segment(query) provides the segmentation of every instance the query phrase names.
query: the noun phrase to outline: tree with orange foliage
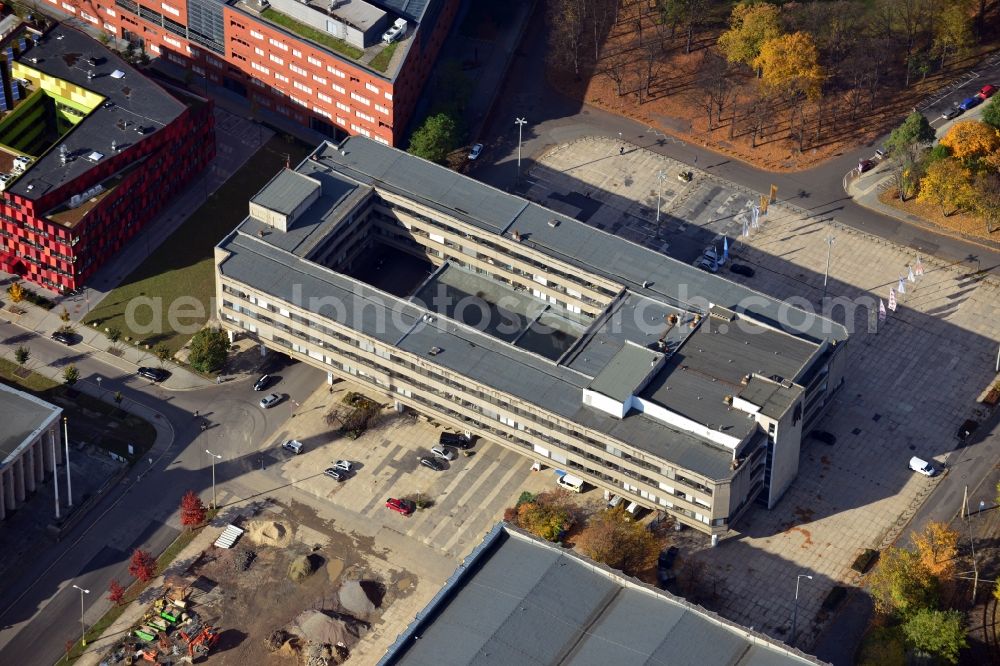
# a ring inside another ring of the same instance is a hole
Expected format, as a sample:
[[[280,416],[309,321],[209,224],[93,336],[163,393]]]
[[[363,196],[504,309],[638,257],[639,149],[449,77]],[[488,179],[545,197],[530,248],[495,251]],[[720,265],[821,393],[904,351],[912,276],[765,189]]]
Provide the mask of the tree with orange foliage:
[[[599,511],[588,523],[576,539],[576,544],[581,552],[591,558],[632,576],[653,566],[655,562],[661,546],[660,541],[643,524],[633,521],[621,505],[620,506]]]
[[[973,196],[971,181],[971,172],[956,159],[950,157],[933,162],[927,169],[926,173],[920,181],[920,191],[917,197],[917,201],[938,205],[945,217],[969,205]]]
[[[718,46],[729,62],[742,63],[752,67],[765,42],[781,35],[780,18],[780,9],[775,5],[765,2],[741,2],[734,6],[729,20],[730,28],[719,37]]]
[[[825,74],[819,63],[819,51],[812,36],[804,32],[796,32],[775,37],[763,43],[758,56],[753,61],[753,65],[761,74],[762,82],[770,88],[792,94],[803,94],[810,100],[816,100],[820,95]]]
[[[941,139],[940,144],[950,148],[953,156],[968,163],[990,155],[1000,150],[1000,131],[985,123],[975,120],[968,120],[955,123]]]
[[[559,541],[565,532],[569,530],[575,522],[573,508],[568,491],[561,489],[541,493],[536,496],[529,493],[523,493],[516,506],[505,510],[504,519],[529,532],[549,541]]]
[[[930,522],[925,526],[924,530],[913,536],[913,541],[922,564],[926,570],[941,579],[950,577],[954,570],[959,534],[945,523],[937,522]]]

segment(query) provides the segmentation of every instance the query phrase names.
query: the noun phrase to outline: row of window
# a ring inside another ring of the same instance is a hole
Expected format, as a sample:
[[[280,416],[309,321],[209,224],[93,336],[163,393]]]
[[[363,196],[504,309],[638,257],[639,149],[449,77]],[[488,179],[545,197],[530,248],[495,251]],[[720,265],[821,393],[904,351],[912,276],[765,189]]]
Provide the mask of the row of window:
[[[677,472],[674,468],[655,464],[637,455],[631,455],[621,450],[620,446],[594,439],[579,431],[574,424],[560,422],[553,418],[540,416],[537,408],[523,408],[501,396],[499,392],[486,390],[480,386],[472,386],[461,378],[453,379],[441,373],[438,367],[432,370],[409,361],[395,354],[377,354],[391,360],[396,366],[411,370],[415,375],[429,378],[439,383],[459,390],[463,394],[497,406],[524,420],[537,423],[545,428],[584,442],[588,445],[670,479],[708,496],[712,496],[712,490],[707,486]],[[368,341],[344,334],[320,323],[287,310],[223,284],[223,292],[256,305],[261,308],[317,331],[348,346],[375,349]],[[579,455],[598,461],[651,485],[658,486],[659,482],[649,477],[619,466],[605,458],[552,437],[518,421],[517,429],[527,431],[537,438],[573,451]],[[244,308],[239,307],[227,301],[224,305],[284,331],[300,337],[320,346],[331,347],[318,339],[282,323]],[[349,356],[361,363],[370,363],[367,359],[355,356],[338,346],[335,351]],[[468,403],[477,411],[483,411],[478,406]]]

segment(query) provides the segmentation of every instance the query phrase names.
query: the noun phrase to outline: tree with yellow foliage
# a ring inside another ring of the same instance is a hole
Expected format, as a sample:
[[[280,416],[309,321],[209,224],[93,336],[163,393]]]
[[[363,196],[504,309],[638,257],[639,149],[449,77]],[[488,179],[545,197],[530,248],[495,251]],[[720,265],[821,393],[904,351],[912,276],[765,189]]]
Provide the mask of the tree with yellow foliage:
[[[729,62],[741,63],[751,66],[760,53],[765,42],[781,35],[780,11],[777,6],[764,2],[741,2],[734,7],[730,16],[730,28],[719,37],[718,46]]]
[[[955,123],[941,139],[940,144],[950,148],[953,156],[968,163],[990,155],[1000,149],[1000,131],[983,122],[975,120],[967,120]]]
[[[917,200],[923,203],[931,203],[939,206],[946,217],[969,205],[973,197],[973,189],[971,185],[971,172],[956,159],[949,157],[934,162],[927,169],[926,174],[920,179],[920,189]]]
[[[17,303],[21,302],[24,298],[24,291],[19,282],[14,282],[8,287],[7,292],[12,302]]]
[[[947,578],[951,576],[954,570],[959,534],[945,523],[937,522],[929,522],[921,532],[914,535],[912,539],[922,564],[931,573],[939,578]]]
[[[763,83],[773,89],[780,89],[792,94],[805,94],[808,99],[813,100],[819,97],[824,77],[823,69],[819,64],[819,52],[812,36],[804,32],[796,32],[775,37],[764,42],[757,57],[753,61],[753,66],[760,72]]]

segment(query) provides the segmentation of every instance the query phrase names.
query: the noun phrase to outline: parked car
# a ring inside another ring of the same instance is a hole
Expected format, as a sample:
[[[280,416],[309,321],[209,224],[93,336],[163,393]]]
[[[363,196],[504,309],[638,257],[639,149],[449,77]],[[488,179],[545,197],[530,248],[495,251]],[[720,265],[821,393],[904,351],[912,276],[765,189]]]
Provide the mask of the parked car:
[[[836,437],[831,433],[821,430],[812,430],[808,436],[827,445],[831,446],[836,444]]]
[[[870,170],[876,166],[876,161],[869,159],[860,159],[858,166],[859,173],[863,173]]]
[[[334,468],[341,471],[345,472],[349,472],[353,470],[353,465],[350,461],[346,460],[337,460],[334,464]]]
[[[436,457],[447,461],[451,461],[455,459],[456,455],[454,450],[448,447],[442,446],[441,445],[431,448],[431,453]]]
[[[724,255],[720,253],[714,245],[709,245],[703,250],[702,257],[714,263],[718,266],[722,266],[726,263],[726,259]]]
[[[324,475],[325,475],[339,482],[344,480],[345,476],[343,470],[339,470],[333,467],[324,470]]]
[[[296,440],[286,440],[282,445],[282,449],[283,449],[293,454],[297,455],[302,452],[303,448],[303,444]]]
[[[275,393],[273,393],[266,396],[260,400],[259,404],[262,409],[268,409],[278,403],[281,399],[279,395]]]
[[[697,268],[714,274],[718,272],[719,269],[718,264],[704,257],[701,257],[691,264]]]
[[[162,382],[170,376],[169,372],[163,369],[158,368],[140,367],[137,372],[138,375],[155,382]]]
[[[964,111],[957,102],[954,106],[945,111],[942,115],[943,118],[948,119],[953,119],[959,116]]]
[[[480,142],[473,145],[468,157],[469,160],[476,160],[480,155],[482,151],[484,146]]]
[[[399,513],[405,516],[409,516],[413,513],[414,509],[412,504],[406,500],[397,498],[390,498],[386,500],[385,506],[391,510]]]
[[[754,269],[746,265],[742,264],[732,264],[730,267],[730,271],[737,274],[742,275],[746,277],[753,277],[755,273]]]
[[[977,94],[982,100],[986,100],[996,93],[997,87],[989,84],[982,87]]]
[[[936,475],[938,470],[929,462],[917,457],[911,457],[908,465],[911,470],[926,476],[928,477],[932,477]]]
[[[472,448],[473,444],[472,439],[464,434],[456,433],[442,432],[439,437],[439,444],[441,445],[452,446],[459,449],[464,450]]]
[[[421,457],[419,460],[420,465],[427,467],[434,471],[443,471],[445,468],[443,464],[438,460],[434,458],[428,457]]]
[[[272,381],[272,377],[268,374],[264,374],[254,383],[253,388],[254,391],[263,391],[270,385]]]
[[[959,108],[962,112],[967,111],[973,108],[982,102],[984,99],[978,96],[973,96],[966,99],[960,103]]]
[[[76,339],[74,335],[66,331],[55,331],[50,338],[67,346],[75,344]]]

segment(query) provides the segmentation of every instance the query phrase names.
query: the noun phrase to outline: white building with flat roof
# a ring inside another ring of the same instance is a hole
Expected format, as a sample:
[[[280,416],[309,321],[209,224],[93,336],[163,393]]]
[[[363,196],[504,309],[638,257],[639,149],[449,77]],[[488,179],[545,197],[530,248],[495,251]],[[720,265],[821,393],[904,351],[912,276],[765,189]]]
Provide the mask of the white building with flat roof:
[[[6,519],[8,513],[14,511],[36,490],[37,486],[61,461],[61,442],[59,436],[59,428],[62,409],[22,391],[0,383],[0,422],[3,426],[0,430],[0,520]]]

